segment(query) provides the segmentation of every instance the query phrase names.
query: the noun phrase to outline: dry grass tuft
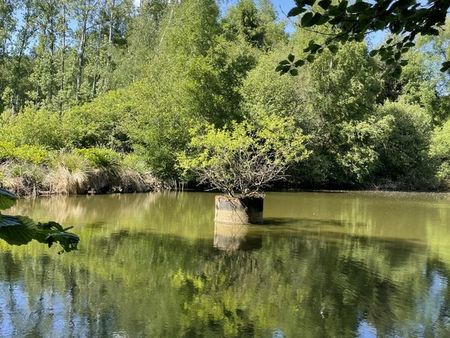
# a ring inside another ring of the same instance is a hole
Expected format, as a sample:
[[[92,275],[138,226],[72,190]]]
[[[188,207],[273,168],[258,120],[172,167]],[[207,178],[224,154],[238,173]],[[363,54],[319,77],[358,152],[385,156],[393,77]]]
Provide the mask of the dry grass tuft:
[[[0,185],[20,196],[52,195],[55,194],[63,195],[86,194],[123,193],[158,191],[165,190],[171,187],[154,178],[150,173],[144,173],[144,174],[129,168],[102,168],[94,169],[85,167],[71,170],[62,164],[52,168],[40,165],[35,165],[25,168],[16,168],[17,164],[11,163],[3,163],[0,167]]]

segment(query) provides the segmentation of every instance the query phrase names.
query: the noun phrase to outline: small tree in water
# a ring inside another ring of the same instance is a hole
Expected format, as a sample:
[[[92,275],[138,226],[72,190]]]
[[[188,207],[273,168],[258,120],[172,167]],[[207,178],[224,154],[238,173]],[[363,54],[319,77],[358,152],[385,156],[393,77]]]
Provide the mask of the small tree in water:
[[[242,197],[262,197],[265,188],[272,182],[283,179],[286,171],[290,165],[306,158],[309,154],[305,147],[306,137],[296,125],[293,119],[274,116],[264,116],[255,121],[245,120],[239,123],[234,122],[229,126],[218,130],[211,125],[197,127],[192,130],[193,136],[187,150],[179,155],[179,161],[182,168],[187,172],[193,172],[199,177],[200,183],[208,183],[213,189],[217,189],[233,197],[239,194]]]

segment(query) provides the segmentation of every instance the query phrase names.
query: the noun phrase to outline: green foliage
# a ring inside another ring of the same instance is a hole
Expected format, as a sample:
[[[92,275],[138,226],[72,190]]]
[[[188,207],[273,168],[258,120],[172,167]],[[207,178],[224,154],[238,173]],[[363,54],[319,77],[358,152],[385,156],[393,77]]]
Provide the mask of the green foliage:
[[[223,27],[226,37],[231,40],[237,40],[242,39],[253,47],[266,50],[274,48],[278,43],[286,41],[286,34],[282,23],[276,23],[276,14],[271,3],[267,0],[259,1],[260,6],[258,7],[253,0],[239,0],[236,4],[229,9],[223,20]]]
[[[44,180],[45,176],[45,167],[28,162],[14,162],[10,163],[6,163],[6,165],[2,167],[2,171],[6,179],[1,184],[10,189],[7,179],[11,179],[18,182],[17,189],[13,191],[21,196],[33,193],[37,193],[32,191],[39,187]]]
[[[50,149],[58,149],[62,147],[66,144],[66,135],[61,123],[61,119],[58,113],[39,109],[26,108],[24,111],[17,115],[12,115],[6,118],[6,121],[0,131],[0,139],[14,143],[16,145],[25,145],[25,144],[41,146]]]
[[[348,43],[345,49],[341,50],[335,55],[325,52],[317,58],[316,62],[312,65],[309,73],[312,89],[312,93],[315,97],[310,99],[311,109],[318,111],[329,121],[337,122],[363,118],[372,112],[382,89],[382,81],[377,71],[376,64],[367,56],[367,47],[361,43]]]
[[[436,130],[433,134],[430,151],[431,155],[445,161],[446,160],[450,160],[450,121],[447,121],[444,125]]]
[[[449,24],[440,27],[437,35],[423,35],[410,42],[412,30],[388,36],[384,47],[370,50],[357,31],[362,29],[359,22],[353,28],[336,21],[339,14],[358,19],[388,2],[352,4],[326,1],[298,2],[290,15],[299,17],[299,25],[289,37],[269,0],[241,0],[229,6],[222,17],[216,0],[188,0],[179,2],[143,1],[141,7],[133,9],[131,0],[104,1],[96,7],[91,0],[10,2],[2,11],[3,21],[0,28],[0,73],[0,180],[5,186],[14,187],[23,195],[43,188],[67,192],[84,191],[94,172],[128,172],[140,179],[149,175],[163,181],[172,182],[184,179],[177,154],[192,152],[192,137],[200,138],[187,132],[194,126],[208,125],[207,131],[216,137],[222,132],[233,138],[235,129],[261,129],[267,116],[293,121],[282,137],[288,139],[299,132],[309,140],[303,144],[310,156],[302,161],[288,166],[289,184],[312,187],[398,187],[404,189],[432,188],[435,174],[440,177],[446,162],[428,154],[432,129],[441,127],[448,119],[450,108],[448,76],[438,70],[449,55]],[[417,27],[403,26],[402,20],[410,15],[413,21],[425,13],[420,4],[415,15],[412,7],[400,17],[399,27],[423,30],[423,22]],[[382,12],[380,18],[367,18],[369,27],[384,16]],[[117,177],[110,176],[105,185],[116,183]],[[437,23],[442,18],[434,17],[426,20]],[[279,76],[279,72],[288,72],[295,76]],[[404,68],[401,77],[397,72],[399,64]],[[399,4],[391,13],[397,13],[403,5]],[[392,30],[391,16],[385,23]],[[23,20],[17,21],[17,13],[23,13]],[[410,59],[407,65],[402,55]],[[287,54],[287,61],[279,62]]]
[[[240,97],[235,88],[239,83],[254,61],[250,52],[231,45],[219,36],[218,9],[214,1],[206,0],[193,0],[184,2],[174,10],[171,17],[166,18],[159,48],[145,79],[132,85],[130,89],[134,94],[134,98],[138,104],[135,115],[129,120],[128,129],[136,151],[144,156],[155,176],[164,179],[178,179],[180,174],[176,166],[176,153],[184,149],[189,140],[188,129],[194,124],[205,121],[221,126],[234,117],[238,118],[237,107]],[[175,25],[171,24],[174,20],[179,23]]]
[[[440,163],[436,172],[436,177],[438,181],[439,187],[443,189],[444,190],[448,190],[450,186],[450,163],[447,161]]]
[[[150,170],[147,163],[146,162],[142,157],[134,153],[132,153],[124,156],[122,160],[122,164],[124,168],[133,170],[138,173],[143,174],[148,173]]]
[[[136,16],[132,18],[129,23],[129,29],[126,33],[127,49],[118,57],[117,66],[113,73],[113,81],[112,85],[114,88],[127,86],[138,80],[141,80],[145,74],[144,70],[152,60],[156,52],[155,50],[161,41],[159,35],[160,29],[164,27],[166,14],[174,9],[164,0],[154,0],[152,1],[143,1]]]
[[[113,168],[118,166],[120,162],[120,155],[114,151],[110,149],[104,148],[89,148],[87,149],[79,149],[75,150],[75,153],[80,155],[85,158],[92,167],[97,168]]]
[[[62,125],[67,134],[66,145],[76,148],[101,147],[108,147],[121,151],[130,151],[131,147],[128,132],[126,128],[126,124],[131,114],[135,111],[135,107],[138,99],[134,97],[130,90],[114,90],[97,99],[92,102],[67,110],[62,118]]]
[[[333,151],[336,160],[337,168],[336,173],[342,172],[342,177],[335,177],[343,183],[352,184],[360,184],[370,182],[374,171],[379,164],[379,155],[378,148],[386,143],[392,130],[393,118],[390,116],[385,116],[379,119],[375,117],[371,117],[363,121],[359,121],[345,122],[339,125],[339,131],[336,136],[338,137],[337,146]]]
[[[72,151],[61,151],[56,154],[55,155],[51,164],[51,168],[56,168],[60,166],[66,168],[69,172],[74,173],[80,171],[85,172],[91,167],[86,158],[86,157],[76,150]]]
[[[430,142],[432,129],[431,119],[425,110],[415,106],[398,103],[392,103],[388,102],[377,112],[382,116],[392,116],[393,120],[392,127],[389,137],[385,143],[379,149],[380,162],[379,175],[398,183],[400,187],[407,189],[430,188],[433,184],[433,164],[430,160],[429,155]]]
[[[47,163],[50,159],[50,153],[45,149],[39,146],[31,145],[26,145],[16,146],[12,143],[4,141],[0,141],[0,163],[6,161],[19,161],[28,162],[36,164],[42,164]]]
[[[324,52],[319,56],[314,64],[303,68],[298,77],[281,77],[273,71],[273,65],[284,51],[280,50],[261,58],[257,66],[249,74],[242,88],[244,111],[250,115],[257,115],[265,111],[281,116],[292,116],[310,138],[307,146],[312,152],[311,156],[298,167],[294,166],[290,169],[291,181],[314,187],[321,186],[336,186],[360,184],[370,181],[372,173],[378,162],[377,146],[386,138],[390,127],[388,121],[371,116],[382,89],[382,80],[377,76],[378,72],[376,65],[368,56],[366,47],[359,43],[349,43],[335,54]],[[299,47],[310,39],[309,33],[297,32],[294,37]]]
[[[309,95],[308,89],[304,84],[305,77],[304,74],[296,78],[290,77],[281,77],[273,71],[273,65],[285,51],[279,50],[260,57],[255,68],[250,71],[244,81],[241,87],[242,103],[242,109],[246,115],[261,114],[267,113],[282,116],[292,116],[297,118],[304,110],[303,106]]]
[[[262,194],[262,189],[272,182],[283,178],[283,174],[292,163],[301,161],[307,157],[308,153],[304,145],[306,138],[295,125],[293,119],[278,117],[274,115],[268,115],[252,121],[245,120],[240,123],[233,122],[229,128],[215,129],[212,125],[200,126],[192,130],[194,136],[189,144],[187,151],[179,155],[180,164],[183,169],[195,172],[199,177],[201,182],[209,183],[215,188],[232,196],[237,193],[247,196]]]
[[[37,0],[33,1],[7,1],[1,15],[2,27],[0,35],[1,48],[0,55],[0,111],[9,110],[16,114],[31,103],[39,107],[60,112],[72,105],[90,100],[112,88],[113,73],[122,56],[128,27],[134,12],[132,0],[103,1],[99,3],[89,0]]]
[[[431,36],[419,37],[417,47],[407,54],[409,61],[408,65],[403,68],[402,75],[396,86],[398,91],[401,91],[399,100],[409,103],[419,105],[427,110],[431,116],[435,125],[442,125],[450,116],[450,86],[449,75],[439,71],[440,64],[447,58],[450,57],[450,20],[447,20],[446,25],[439,30],[439,35],[430,37]]]
[[[437,177],[439,180],[442,187],[448,189],[450,186],[450,119],[441,127],[434,131],[431,142],[430,150],[430,154],[438,163]]]
[[[27,217],[21,216],[16,216],[2,215],[0,212],[0,238],[12,245],[23,245],[28,243],[33,239],[46,244],[50,247],[55,243],[59,243],[63,249],[59,253],[76,250],[79,241],[79,237],[72,233],[67,232],[61,225],[55,222],[41,223],[37,223]],[[15,195],[8,191],[0,188],[0,210],[7,209],[14,205],[17,199]]]
[[[389,65],[394,65],[392,73],[395,77],[400,76],[402,66],[406,64],[406,60],[401,60],[403,53],[407,52],[414,44],[417,35],[439,35],[438,27],[444,25],[450,5],[444,1],[437,0],[424,4],[418,2],[385,0],[372,3],[361,1],[354,2],[342,1],[337,3],[330,1],[301,0],[296,2],[296,7],[292,8],[287,15],[291,17],[300,16],[299,22],[302,28],[308,28],[326,25],[333,27],[333,33],[329,34],[327,38],[323,44],[317,44],[313,39],[303,51],[308,53],[306,60],[313,63],[316,55],[327,49],[334,53],[338,48],[337,43],[343,43],[356,41],[360,42],[364,40],[365,35],[369,32],[387,29],[393,34],[401,35],[403,39],[396,41],[390,39],[380,47],[371,51],[371,56],[379,55],[382,61]],[[282,74],[287,73],[294,68],[305,64],[304,60],[295,61],[295,57],[291,55],[287,60],[281,61],[277,70]],[[441,72],[450,71],[450,60],[442,63]]]

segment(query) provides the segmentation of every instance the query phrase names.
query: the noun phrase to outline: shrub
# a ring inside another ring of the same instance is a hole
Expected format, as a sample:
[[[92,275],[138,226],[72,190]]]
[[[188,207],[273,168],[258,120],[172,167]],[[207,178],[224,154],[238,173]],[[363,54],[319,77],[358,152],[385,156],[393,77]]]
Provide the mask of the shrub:
[[[4,141],[0,141],[0,162],[6,161],[27,162],[35,164],[42,164],[47,163],[50,159],[50,153],[45,149],[39,146],[31,145],[23,145],[15,147],[13,143]]]
[[[432,125],[430,117],[425,110],[416,105],[386,102],[379,110],[378,114],[382,116],[392,116],[393,120],[392,127],[389,137],[378,149],[379,157],[379,166],[377,172],[377,176],[385,180],[389,180],[397,183],[397,188],[406,189],[420,189],[429,188],[433,185],[434,169],[429,154]]]
[[[440,187],[446,189],[450,188],[450,162],[446,161],[441,163],[440,164],[437,169],[436,173],[436,177],[438,181]]]
[[[95,168],[111,168],[119,166],[121,158],[119,154],[113,150],[105,148],[89,148],[85,149],[78,149],[74,151],[83,157],[87,160],[89,164]]]
[[[378,148],[385,143],[389,136],[392,129],[393,118],[390,116],[382,116],[381,118],[377,117],[370,117],[362,121],[343,122],[338,125],[339,129],[335,142],[337,151],[335,151],[334,158],[336,165],[334,172],[341,175],[337,179],[339,183],[354,184],[360,184],[370,181],[371,177],[379,162],[379,157]]]
[[[129,115],[134,111],[134,101],[132,98],[132,90],[116,90],[107,93],[91,102],[78,106],[66,111],[62,119],[62,124],[67,136],[67,145],[77,148],[106,147],[121,151],[130,151],[131,147],[127,131],[125,127]]]
[[[260,120],[256,121],[246,120],[240,123],[233,122],[229,128],[215,129],[211,124],[201,128],[192,129],[193,137],[186,152],[179,154],[180,167],[197,174],[201,182],[209,183],[212,187],[233,196],[239,193],[244,196],[258,196],[269,183],[282,178],[285,171],[292,163],[297,162],[307,157],[308,153],[304,145],[306,138],[294,124],[292,119],[273,116],[261,116]]]
[[[55,170],[59,167],[63,167],[67,169],[71,173],[77,172],[84,171],[88,170],[89,164],[86,158],[82,155],[76,151],[71,151],[69,152],[65,151],[61,151],[53,158],[52,166]]]
[[[446,188],[450,187],[450,119],[441,127],[435,130],[433,134],[430,149],[430,155],[437,161],[438,167],[436,176],[440,184]]]
[[[124,156],[122,160],[122,164],[125,169],[130,169],[137,172],[141,174],[145,174],[149,172],[149,168],[145,160],[140,156],[136,154],[132,153]]]
[[[15,116],[9,116],[5,121],[0,131],[0,139],[11,142],[16,145],[23,145],[30,144],[40,146],[49,149],[59,149],[65,146],[66,142],[65,137],[65,132],[62,126],[60,117],[58,113],[41,110],[34,110],[30,108]]]
[[[430,149],[430,154],[441,161],[450,161],[450,119],[441,127],[436,129],[433,134]]]
[[[46,174],[46,170],[43,166],[30,163],[23,163],[5,162],[0,165],[1,179],[1,185],[9,189],[18,195],[22,196],[31,195],[38,192],[42,187],[42,183]]]

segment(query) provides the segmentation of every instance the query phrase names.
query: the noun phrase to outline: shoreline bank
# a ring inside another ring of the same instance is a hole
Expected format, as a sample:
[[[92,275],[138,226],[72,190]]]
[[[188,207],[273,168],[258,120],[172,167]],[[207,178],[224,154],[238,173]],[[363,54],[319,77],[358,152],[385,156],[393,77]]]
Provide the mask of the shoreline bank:
[[[169,183],[165,182],[147,180],[140,185],[119,185],[109,186],[101,185],[102,188],[97,190],[93,188],[70,193],[32,189],[27,190],[32,192],[27,194],[19,193],[0,184],[0,187],[8,190],[22,198],[56,197],[61,196],[76,196],[99,195],[128,194],[134,194],[154,192],[192,192],[205,193],[222,194],[221,192],[189,187],[173,182]],[[411,196],[427,194],[428,195],[435,195],[440,197],[445,196],[450,196],[450,191],[432,191],[394,190],[348,189],[274,189],[266,192],[267,194],[274,193],[310,193],[333,194],[360,194],[383,195]]]

